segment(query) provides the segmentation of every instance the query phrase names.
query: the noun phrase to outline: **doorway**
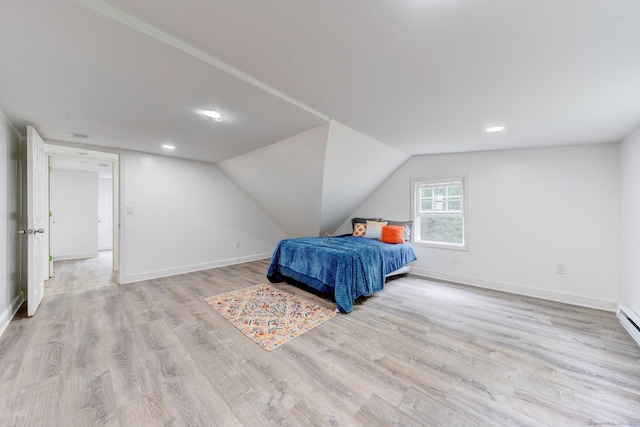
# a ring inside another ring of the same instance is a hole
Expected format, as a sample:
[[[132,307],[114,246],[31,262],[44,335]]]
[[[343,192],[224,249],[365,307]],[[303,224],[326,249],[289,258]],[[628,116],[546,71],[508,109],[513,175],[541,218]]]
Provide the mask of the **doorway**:
[[[49,170],[47,187],[49,208],[49,279],[45,281],[45,296],[118,284],[118,241],[119,183],[118,179],[119,161],[119,154],[74,147],[46,144],[45,148],[48,158]]]
[[[69,292],[98,288],[117,284],[117,274],[112,267],[112,251],[99,251],[96,257],[80,259],[62,260],[53,260],[53,274],[45,283],[44,294],[46,296]]]

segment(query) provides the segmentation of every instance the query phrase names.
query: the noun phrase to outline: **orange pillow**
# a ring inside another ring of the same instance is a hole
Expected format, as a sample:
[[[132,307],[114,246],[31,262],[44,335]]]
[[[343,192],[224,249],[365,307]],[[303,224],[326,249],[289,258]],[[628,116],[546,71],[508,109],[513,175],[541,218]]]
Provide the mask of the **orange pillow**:
[[[383,242],[397,244],[405,242],[404,237],[404,226],[382,226],[382,237],[381,239]]]

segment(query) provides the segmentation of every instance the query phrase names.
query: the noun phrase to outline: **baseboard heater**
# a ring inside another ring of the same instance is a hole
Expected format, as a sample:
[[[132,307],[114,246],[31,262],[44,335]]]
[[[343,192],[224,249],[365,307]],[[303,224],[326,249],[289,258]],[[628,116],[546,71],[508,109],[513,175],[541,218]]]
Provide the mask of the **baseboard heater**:
[[[640,318],[631,310],[624,306],[619,306],[618,309],[617,315],[622,325],[628,332],[636,342],[640,345]]]

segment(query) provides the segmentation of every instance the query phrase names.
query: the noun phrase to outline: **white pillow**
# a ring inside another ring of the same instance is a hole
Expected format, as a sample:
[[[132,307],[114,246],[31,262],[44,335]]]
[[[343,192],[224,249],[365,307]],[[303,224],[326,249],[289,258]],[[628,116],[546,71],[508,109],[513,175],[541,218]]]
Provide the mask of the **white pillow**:
[[[382,227],[387,225],[387,221],[381,222],[376,222],[367,220],[367,224],[365,236],[363,237],[380,240],[382,236]]]

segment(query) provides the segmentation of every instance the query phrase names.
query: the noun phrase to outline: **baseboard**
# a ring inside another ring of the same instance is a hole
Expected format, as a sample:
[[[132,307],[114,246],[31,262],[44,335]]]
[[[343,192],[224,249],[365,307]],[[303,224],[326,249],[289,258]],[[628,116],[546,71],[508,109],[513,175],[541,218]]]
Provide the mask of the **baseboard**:
[[[2,335],[17,312],[21,306],[24,301],[24,296],[22,290],[0,314],[0,337]]]
[[[423,278],[447,281],[472,286],[515,294],[532,297],[584,307],[593,308],[612,312],[616,312],[617,308],[617,301],[609,300],[582,295],[559,292],[543,289],[505,283],[490,281],[446,274],[432,271],[415,267],[412,267],[412,274]]]
[[[94,252],[89,252],[77,253],[57,255],[53,256],[53,260],[55,261],[68,260],[85,259],[90,258],[94,258],[98,256],[98,251]]]
[[[640,328],[640,317],[634,311],[623,305],[619,304],[617,311],[617,315],[622,325],[636,342],[640,346],[640,330],[637,328]]]
[[[204,270],[254,261],[271,258],[272,254],[270,251],[269,253],[265,253],[242,257],[232,258],[211,262],[178,267],[169,269],[159,270],[136,274],[125,274],[121,283],[131,283],[146,280],[154,279]]]

